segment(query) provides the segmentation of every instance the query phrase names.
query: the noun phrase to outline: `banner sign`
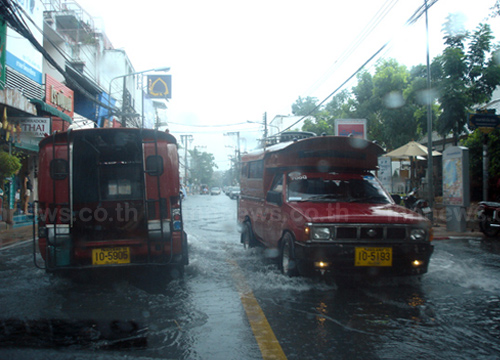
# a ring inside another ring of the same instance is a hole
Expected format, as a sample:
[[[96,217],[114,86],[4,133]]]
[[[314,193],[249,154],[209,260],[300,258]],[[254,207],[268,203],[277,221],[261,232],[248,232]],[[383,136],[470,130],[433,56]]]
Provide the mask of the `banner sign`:
[[[149,98],[156,98],[171,99],[171,75],[147,75],[147,90],[148,90],[147,94]]]
[[[367,125],[366,119],[335,119],[335,134],[338,136],[350,136],[357,137],[365,139],[367,138]]]
[[[74,91],[59,82],[50,76],[51,75],[46,74],[45,85],[45,93],[46,103],[52,106],[68,115],[68,116],[73,117],[74,115]]]
[[[379,168],[377,172],[377,176],[386,190],[388,190],[390,193],[393,192],[392,173],[392,158],[388,157],[383,157],[383,156],[378,158],[378,164]]]
[[[466,207],[470,205],[469,184],[469,149],[464,147],[457,146],[453,146],[446,149],[443,153],[443,205]]]

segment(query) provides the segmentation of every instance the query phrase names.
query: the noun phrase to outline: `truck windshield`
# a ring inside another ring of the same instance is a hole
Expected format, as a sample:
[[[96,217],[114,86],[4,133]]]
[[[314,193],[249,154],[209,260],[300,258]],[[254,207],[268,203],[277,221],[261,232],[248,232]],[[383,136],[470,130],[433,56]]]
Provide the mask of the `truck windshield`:
[[[333,175],[326,176],[303,174],[299,176],[290,174],[288,178],[287,191],[287,200],[291,202],[298,201],[322,201],[372,203],[377,203],[382,204],[391,203],[390,199],[380,184],[374,176],[368,175],[335,176]]]

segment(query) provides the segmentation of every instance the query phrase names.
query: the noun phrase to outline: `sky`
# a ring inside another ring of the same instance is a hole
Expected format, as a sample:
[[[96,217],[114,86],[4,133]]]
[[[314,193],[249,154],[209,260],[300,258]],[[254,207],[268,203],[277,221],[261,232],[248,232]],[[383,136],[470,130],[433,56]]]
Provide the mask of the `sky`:
[[[265,112],[269,123],[275,116],[291,114],[291,105],[300,97],[311,96],[323,100],[342,84],[386,42],[391,42],[365,69],[373,72],[376,60],[382,57],[395,59],[408,67],[426,63],[426,36],[424,15],[412,27],[404,24],[425,0],[310,0],[306,1],[286,0],[258,0],[248,1],[226,0],[144,0],[124,5],[123,1],[77,0],[78,4],[96,19],[96,23],[103,29],[115,48],[126,51],[136,71],[169,66],[172,77],[172,95],[166,113],[169,131],[179,139],[181,134],[192,134],[193,140],[189,146],[214,154],[217,165],[222,171],[230,167],[228,155],[233,155],[237,144],[237,136],[227,134],[239,132],[241,151],[253,149],[257,144],[256,139],[262,136],[263,126],[248,121],[261,123]],[[463,13],[465,29],[473,31],[480,22],[485,22],[495,0],[440,0],[429,9],[429,46],[431,59],[443,51],[441,27],[449,13]],[[500,34],[500,17],[488,20],[496,34]],[[349,89],[356,84],[353,80],[342,87]]]

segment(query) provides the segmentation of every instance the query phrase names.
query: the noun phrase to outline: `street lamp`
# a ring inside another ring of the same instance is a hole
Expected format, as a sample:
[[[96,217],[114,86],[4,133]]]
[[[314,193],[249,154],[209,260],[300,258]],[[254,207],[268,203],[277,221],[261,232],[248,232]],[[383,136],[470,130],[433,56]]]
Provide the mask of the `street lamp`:
[[[279,126],[274,125],[270,124],[267,124],[265,125],[261,123],[253,121],[247,120],[247,123],[251,123],[256,124],[267,126],[273,127],[277,129],[277,132],[280,132],[280,130]]]
[[[124,78],[135,75],[139,74],[143,74],[149,72],[162,72],[160,71],[168,72],[170,69],[170,67],[163,67],[159,68],[156,68],[140,71],[130,73],[118,76],[115,77],[111,79],[109,83],[108,102],[111,107],[111,93],[112,85],[113,81],[120,78]],[[142,91],[142,87],[141,89],[141,95],[143,99]],[[122,105],[122,111],[123,109],[123,103]],[[125,127],[125,124],[122,125]],[[125,89],[125,84],[124,87]]]
[[[277,133],[278,135],[281,131],[279,127],[275,125],[267,124],[267,117],[264,117],[264,122],[263,124],[258,122],[247,120],[247,123],[252,123],[257,124],[264,125],[264,135],[262,141],[262,145],[264,149],[266,148],[267,140],[268,138],[272,138],[276,136]],[[269,136],[268,135],[267,127],[270,126],[276,128],[277,130],[276,134],[273,134]]]

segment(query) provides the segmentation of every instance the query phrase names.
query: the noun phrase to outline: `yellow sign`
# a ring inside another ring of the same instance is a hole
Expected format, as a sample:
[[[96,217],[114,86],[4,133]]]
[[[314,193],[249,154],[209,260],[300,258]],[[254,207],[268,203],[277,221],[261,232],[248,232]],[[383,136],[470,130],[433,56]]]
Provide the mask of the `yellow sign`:
[[[171,98],[171,75],[148,75],[148,96],[151,98]]]

